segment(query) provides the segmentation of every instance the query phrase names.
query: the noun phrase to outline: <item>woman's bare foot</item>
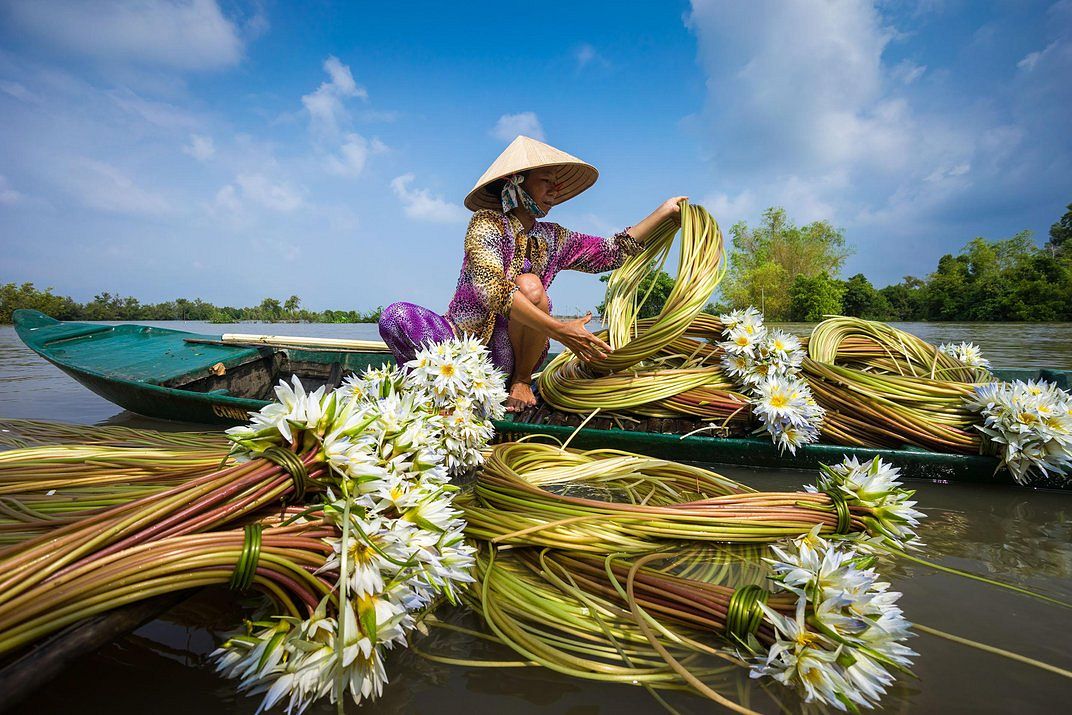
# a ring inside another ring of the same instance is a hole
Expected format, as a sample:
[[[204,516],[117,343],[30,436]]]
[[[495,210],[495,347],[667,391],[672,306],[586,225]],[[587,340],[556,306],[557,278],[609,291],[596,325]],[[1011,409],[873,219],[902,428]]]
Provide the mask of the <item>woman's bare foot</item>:
[[[510,388],[506,408],[508,412],[520,412],[536,404],[536,399],[528,381],[512,381]]]

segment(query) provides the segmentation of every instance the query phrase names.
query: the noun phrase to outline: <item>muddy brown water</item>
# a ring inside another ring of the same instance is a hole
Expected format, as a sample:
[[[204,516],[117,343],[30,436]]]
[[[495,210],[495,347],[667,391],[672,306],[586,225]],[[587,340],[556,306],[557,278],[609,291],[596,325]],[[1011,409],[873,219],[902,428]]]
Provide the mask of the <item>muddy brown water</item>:
[[[128,713],[254,713],[259,700],[235,694],[234,684],[216,676],[206,656],[242,618],[242,603],[226,592],[209,592],[78,662],[19,708],[18,712],[124,715]],[[920,506],[928,515],[921,532],[929,559],[1072,602],[1072,494],[1011,487],[912,481]],[[385,713],[559,713],[575,715],[664,712],[641,688],[580,681],[542,669],[492,669],[438,665],[410,653],[396,653],[389,662],[390,682],[380,700],[346,710]],[[1072,610],[902,561],[885,564],[884,574],[904,595],[901,601],[908,619],[1072,670]],[[1072,680],[923,634],[909,644],[920,653],[912,677],[901,677],[883,703],[882,711],[931,713],[1055,712],[1064,710],[1072,694]],[[125,412],[93,394],[22,346],[10,326],[0,326],[0,416],[178,429],[191,426],[152,420]],[[975,340],[996,366],[1072,368],[1072,325],[912,324],[901,326],[933,342]],[[741,669],[720,682],[722,692],[764,713],[801,711],[801,703],[777,685],[764,689]],[[200,332],[266,332],[327,337],[375,338],[375,325],[263,325],[215,326],[198,323],[165,323],[169,327]],[[814,481],[814,473],[791,471],[761,471],[715,466],[715,470],[761,489],[788,489]],[[513,659],[465,637],[449,635],[418,642],[418,647],[455,657]],[[696,697],[673,694],[668,700],[681,712],[710,712],[717,707]],[[331,713],[335,708],[323,702],[308,712]],[[468,615],[455,611],[443,615],[464,620]],[[794,332],[805,333],[807,326],[792,325]]]

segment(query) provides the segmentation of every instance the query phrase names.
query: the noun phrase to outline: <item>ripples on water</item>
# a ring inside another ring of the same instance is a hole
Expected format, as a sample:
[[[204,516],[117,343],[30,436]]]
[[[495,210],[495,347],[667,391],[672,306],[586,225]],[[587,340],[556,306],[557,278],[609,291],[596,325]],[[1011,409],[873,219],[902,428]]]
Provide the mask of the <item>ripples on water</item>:
[[[228,593],[207,593],[72,666],[32,701],[32,712],[69,714],[73,703],[80,713],[254,713],[258,700],[234,695],[233,683],[216,678],[206,658],[225,632],[240,621],[242,612]],[[930,515],[920,533],[928,545],[924,555],[941,563],[1030,588],[1072,602],[1072,494],[987,485],[914,483],[921,508]],[[364,710],[388,713],[568,713],[578,715],[664,711],[641,689],[580,681],[539,669],[480,669],[435,665],[410,653],[395,654],[389,670],[392,681],[381,700]],[[1072,655],[1066,641],[1072,632],[1072,611],[903,561],[884,564],[883,572],[904,595],[902,602],[909,619],[1072,669]],[[885,702],[885,711],[944,712],[1054,712],[1072,693],[1069,680],[925,635],[910,643],[921,654],[914,669],[919,679],[902,678]],[[151,420],[118,410],[33,354],[18,341],[11,326],[0,326],[0,416],[185,429],[190,425]],[[975,340],[996,366],[1042,366],[1072,369],[1072,325],[907,324],[902,327],[932,342]],[[162,323],[166,327],[209,333],[258,332],[375,339],[374,325],[221,325]],[[813,473],[757,471],[722,466],[720,472],[760,488],[786,490],[814,480]],[[722,684],[722,692],[764,712],[778,712],[777,703],[743,671],[733,671]],[[515,659],[462,636],[436,635],[419,646],[458,657]],[[683,712],[711,712],[710,704],[695,697],[670,696],[671,703]],[[792,713],[799,708],[776,688],[769,689]],[[335,709],[325,704],[309,712],[328,713]],[[807,326],[788,325],[794,332],[806,334]],[[465,619],[461,612],[444,615]]]

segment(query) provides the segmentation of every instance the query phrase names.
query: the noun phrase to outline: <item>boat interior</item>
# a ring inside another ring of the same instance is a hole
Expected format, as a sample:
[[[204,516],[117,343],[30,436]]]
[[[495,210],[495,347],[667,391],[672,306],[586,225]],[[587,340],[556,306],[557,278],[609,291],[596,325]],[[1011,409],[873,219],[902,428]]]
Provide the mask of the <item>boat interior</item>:
[[[258,348],[257,353],[237,363],[226,366],[220,363],[185,374],[161,383],[163,386],[195,392],[261,400],[273,399],[273,390],[280,380],[289,380],[294,375],[298,376],[306,390],[314,390],[324,385],[330,390],[339,386],[346,377],[370,366],[375,367],[392,360],[389,354],[281,349],[277,348]]]

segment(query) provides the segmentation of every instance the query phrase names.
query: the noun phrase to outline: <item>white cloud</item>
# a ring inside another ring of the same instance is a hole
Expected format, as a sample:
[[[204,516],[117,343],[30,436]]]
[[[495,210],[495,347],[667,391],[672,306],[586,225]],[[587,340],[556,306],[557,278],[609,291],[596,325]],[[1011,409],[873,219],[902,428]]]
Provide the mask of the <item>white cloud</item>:
[[[216,208],[234,214],[245,212],[250,205],[280,213],[290,213],[302,207],[305,203],[301,190],[284,181],[276,181],[261,173],[242,173],[236,176],[233,184],[228,184],[216,192],[214,204]]]
[[[495,126],[492,130],[492,135],[501,140],[507,142],[513,141],[519,135],[525,135],[541,141],[545,139],[544,131],[535,112],[528,111],[515,114],[502,115],[497,121]]]
[[[464,207],[446,201],[441,197],[432,195],[427,189],[421,189],[409,188],[415,177],[411,172],[392,179],[391,185],[392,189],[403,205],[405,214],[415,220],[439,223],[459,223],[467,220],[469,213]]]
[[[197,127],[202,122],[195,115],[170,103],[145,99],[131,91],[110,91],[106,94],[121,109],[163,129],[173,130],[175,129],[184,130]]]
[[[25,197],[25,195],[13,189],[4,175],[0,175],[0,205],[10,206],[21,202]]]
[[[710,105],[764,134],[766,151],[786,161],[831,166],[861,160],[879,165],[885,157],[875,156],[876,149],[885,149],[886,156],[901,154],[910,144],[903,131],[902,116],[888,116],[892,108],[883,95],[883,70],[880,59],[891,35],[876,10],[868,2],[807,2],[785,3],[768,0],[746,5],[720,0],[696,0],[690,22],[699,36],[702,58],[710,77]],[[765,17],[763,23],[754,22],[756,15]]]
[[[357,86],[354,80],[349,67],[342,64],[335,56],[330,56],[325,60],[324,69],[329,75],[331,79],[330,85],[334,87],[335,91],[342,96],[359,96],[363,98],[367,98],[367,93],[364,89]]]
[[[1016,64],[1018,68],[1027,72],[1033,71],[1040,62],[1047,62],[1053,57],[1063,54],[1066,61],[1072,53],[1072,44],[1067,41],[1055,40],[1049,44],[1042,50],[1029,53]]]
[[[35,103],[40,103],[41,100],[39,96],[32,92],[19,82],[7,80],[0,80],[0,90],[21,101]]]
[[[745,189],[732,196],[723,192],[713,192],[699,201],[712,215],[722,227],[724,231],[731,225],[740,220],[747,220],[758,214],[762,209],[759,200],[751,190]]]
[[[304,202],[301,192],[297,189],[285,182],[274,182],[263,174],[241,174],[237,176],[235,181],[241,189],[243,197],[267,209],[280,212],[291,212],[301,207]]]
[[[906,85],[912,84],[921,78],[928,68],[924,65],[918,65],[908,60],[904,60],[891,70],[891,76]]]
[[[81,157],[69,162],[60,182],[77,201],[88,208],[108,213],[155,216],[173,213],[173,208],[164,197],[141,187],[119,168],[103,161]]]
[[[216,152],[214,143],[211,137],[198,134],[190,134],[190,144],[183,146],[182,151],[200,161],[206,161],[214,156]]]
[[[329,155],[326,160],[326,167],[329,172],[343,177],[356,177],[362,173],[370,155],[383,153],[388,151],[388,147],[378,139],[374,138],[371,142],[359,134],[351,132],[345,135],[338,154]]]
[[[217,191],[215,198],[215,206],[229,213],[237,213],[242,210],[242,205],[239,199],[237,191],[234,185],[228,184]]]
[[[1031,71],[1038,62],[1042,55],[1042,51],[1035,51],[1028,54],[1017,63],[1017,68],[1027,71]]]
[[[43,2],[39,0],[9,0],[5,14],[20,31],[62,52],[84,56],[101,61],[150,65],[185,70],[204,70],[231,66],[242,60],[243,44],[235,24],[223,15],[215,0],[143,0],[139,2],[66,0]]]
[[[578,47],[574,54],[577,65],[577,69],[580,70],[590,65],[596,65],[609,68],[610,64],[591,44],[585,43]]]
[[[943,182],[949,179],[954,179],[968,174],[971,168],[970,164],[965,162],[952,166],[945,166],[937,168],[922,180],[931,183],[938,183]]]
[[[343,64],[335,56],[328,56],[323,65],[324,71],[329,75],[330,81],[321,83],[317,90],[302,97],[302,102],[310,117],[311,127],[315,133],[326,138],[332,138],[338,135],[340,126],[349,120],[349,115],[343,103],[346,98],[368,99],[367,91],[356,84],[348,66]]]

